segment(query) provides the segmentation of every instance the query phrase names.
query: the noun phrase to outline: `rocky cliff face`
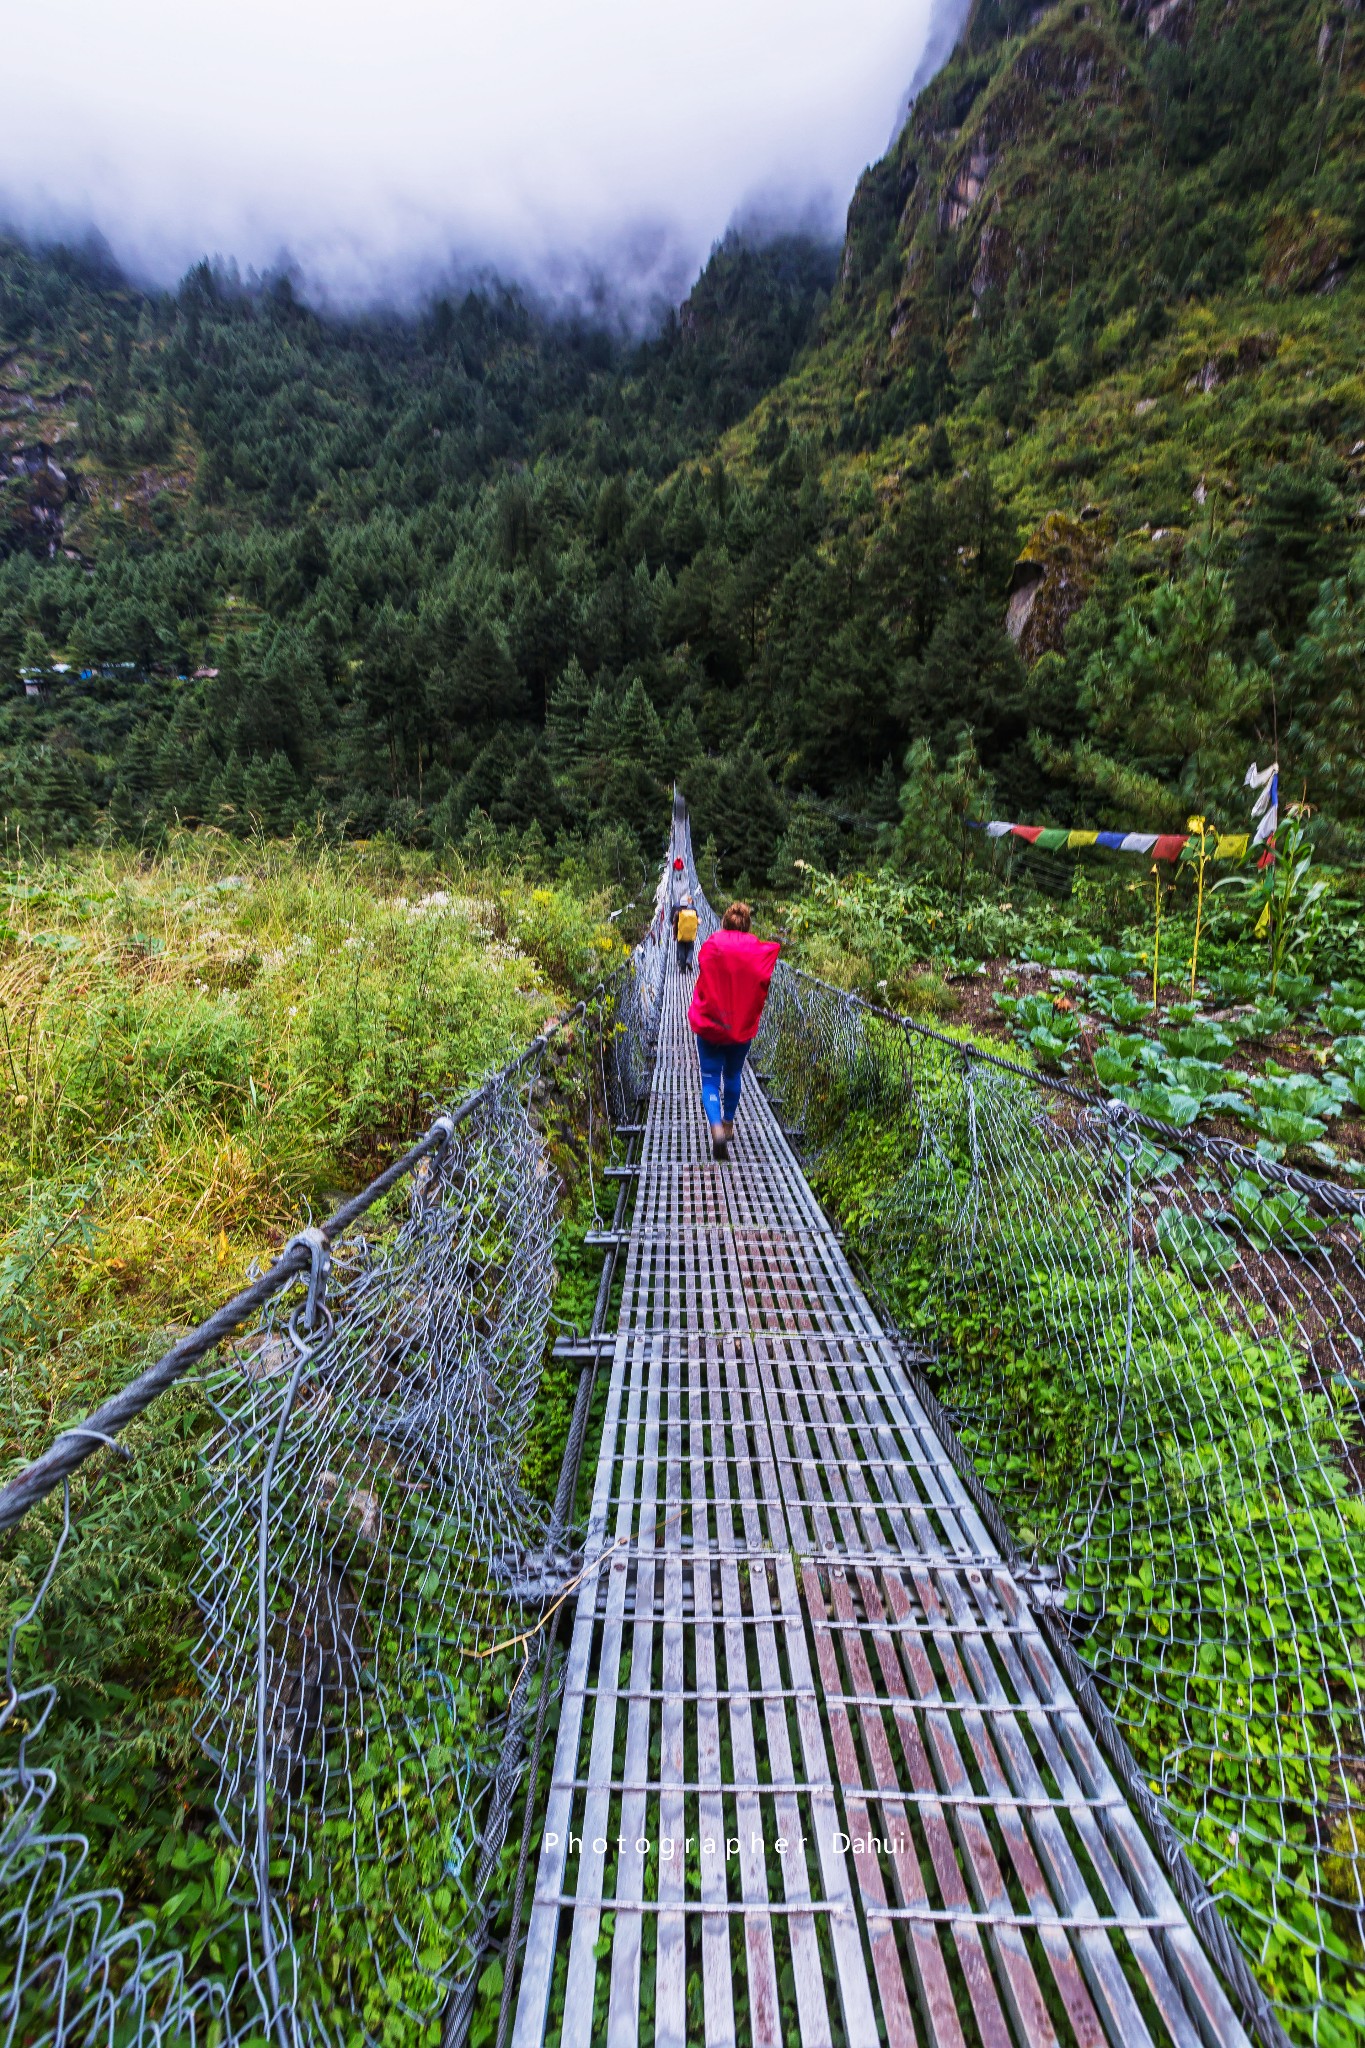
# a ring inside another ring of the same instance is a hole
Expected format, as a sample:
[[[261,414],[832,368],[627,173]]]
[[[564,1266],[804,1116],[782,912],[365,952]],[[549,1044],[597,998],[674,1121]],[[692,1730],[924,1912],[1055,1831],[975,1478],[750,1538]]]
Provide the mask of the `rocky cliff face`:
[[[1115,169],[1143,135],[1144,103],[1114,19],[1086,4],[1043,8],[1029,34],[1001,52],[994,64],[962,54],[919,98],[897,146],[897,185],[905,194],[892,234],[901,276],[889,313],[888,332],[894,339],[934,321],[922,288],[947,254],[977,301],[989,287],[1003,290],[1016,273],[1024,290],[1044,279],[1057,238],[1057,209],[1039,203],[1070,170],[1088,176]]]
[[[827,419],[827,439],[873,470],[886,505],[925,475],[986,469],[1015,509],[1024,546],[1009,603],[1009,629],[1027,661],[1061,647],[1070,616],[1104,584],[1109,562],[1141,577],[1167,572],[1196,524],[1219,528],[1230,560],[1271,470],[1307,471],[1365,532],[1365,377],[1365,10],[1350,0],[1060,0],[1049,6],[975,0],[953,56],[916,97],[890,152],[859,181],[822,348],[798,395],[773,394],[763,413]]]
[[[194,485],[193,446],[163,432],[159,459],[149,461],[123,431],[126,423],[101,412],[98,394],[89,382],[72,378],[52,356],[36,345],[0,352],[0,557],[13,551],[90,561],[99,536],[133,525],[147,533],[154,528],[158,502],[163,496],[183,505]]]
[[[11,450],[7,471],[0,473],[0,553],[13,548],[24,548],[54,557],[65,533],[65,507],[74,493],[71,479],[55,460],[51,451],[40,444]]]
[[[74,408],[86,391],[80,385],[48,383],[32,359],[12,350],[0,364],[0,555],[16,548],[53,557],[64,542],[67,507],[79,494],[72,471]]]

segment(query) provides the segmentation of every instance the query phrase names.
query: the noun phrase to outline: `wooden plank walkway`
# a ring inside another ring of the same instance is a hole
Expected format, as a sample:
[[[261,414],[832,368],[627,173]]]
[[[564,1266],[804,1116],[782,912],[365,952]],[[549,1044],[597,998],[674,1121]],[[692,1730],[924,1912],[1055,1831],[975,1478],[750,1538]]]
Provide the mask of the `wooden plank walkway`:
[[[706,2044],[871,2048],[876,2043],[1244,2044],[1246,2036],[1012,1579],[903,1374],[759,1087],[748,1078],[728,1163],[712,1162],[682,982],[669,959],[586,1552],[603,1561],[579,1594],[515,2022],[515,2048]]]

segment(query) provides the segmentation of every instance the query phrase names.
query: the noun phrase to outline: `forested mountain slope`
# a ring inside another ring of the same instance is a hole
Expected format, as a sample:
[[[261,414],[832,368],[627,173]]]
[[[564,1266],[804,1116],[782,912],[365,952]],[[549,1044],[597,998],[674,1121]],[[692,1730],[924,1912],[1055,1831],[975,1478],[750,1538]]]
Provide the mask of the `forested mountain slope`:
[[[1275,0],[1137,0],[1037,8],[996,1],[976,8],[955,57],[919,98],[895,150],[865,176],[852,205],[839,285],[821,346],[724,447],[753,461],[787,432],[824,445],[823,485],[867,532],[863,578],[907,528],[917,536],[887,650],[888,702],[905,732],[929,734],[940,753],[957,719],[969,721],[1006,804],[1049,807],[1075,821],[1182,823],[1186,809],[1229,805],[1250,749],[1278,744],[1286,765],[1336,817],[1359,816],[1365,789],[1354,757],[1362,710],[1365,381],[1361,380],[1365,35],[1356,10]],[[957,559],[940,538],[945,511],[989,478],[1013,530]]]
[[[284,831],[303,818],[438,845],[491,825],[564,843],[595,830],[652,833],[663,780],[679,772],[730,878],[781,879],[799,855],[826,859],[909,809],[932,811],[945,783],[1020,814],[1164,827],[1197,807],[1231,819],[1246,758],[1270,746],[1349,839],[1365,813],[1358,744],[1365,676],[1365,381],[1361,380],[1365,28],[1355,8],[1287,0],[1097,0],[1042,8],[985,0],[892,150],[860,183],[839,263],[801,239],[721,245],[679,317],[642,348],[586,323],[553,322],[497,287],[434,303],[419,323],[321,319],[282,281],[249,288],[201,266],[172,297],[139,292],[89,255],[0,250],[0,658],[10,821],[46,836],[154,831],[174,816]]]

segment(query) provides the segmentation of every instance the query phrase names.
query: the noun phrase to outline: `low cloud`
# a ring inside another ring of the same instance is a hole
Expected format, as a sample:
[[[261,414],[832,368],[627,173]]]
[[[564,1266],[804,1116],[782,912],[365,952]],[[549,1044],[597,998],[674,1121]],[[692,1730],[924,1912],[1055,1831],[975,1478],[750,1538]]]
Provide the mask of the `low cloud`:
[[[169,284],[204,252],[262,270],[292,262],[314,293],[341,306],[411,301],[440,276],[493,266],[562,299],[608,294],[630,314],[683,292],[710,245],[737,216],[838,232],[857,174],[879,152],[944,13],[928,0],[819,0],[517,0],[387,0],[195,0],[67,0],[61,9],[26,8],[6,25],[7,106],[0,128],[0,213],[31,234],[98,232],[134,271]]]

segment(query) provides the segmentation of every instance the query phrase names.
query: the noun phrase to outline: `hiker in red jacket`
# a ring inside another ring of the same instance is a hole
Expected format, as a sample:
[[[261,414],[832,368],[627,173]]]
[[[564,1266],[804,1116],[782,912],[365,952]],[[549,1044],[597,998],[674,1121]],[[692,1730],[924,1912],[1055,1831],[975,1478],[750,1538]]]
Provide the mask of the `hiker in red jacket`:
[[[697,1041],[703,1105],[711,1128],[713,1157],[725,1159],[741,1092],[743,1068],[751,1042],[757,1033],[780,947],[777,941],[762,941],[750,933],[751,909],[747,903],[735,902],[725,912],[721,928],[705,941],[698,956],[697,980],[687,1019]]]

